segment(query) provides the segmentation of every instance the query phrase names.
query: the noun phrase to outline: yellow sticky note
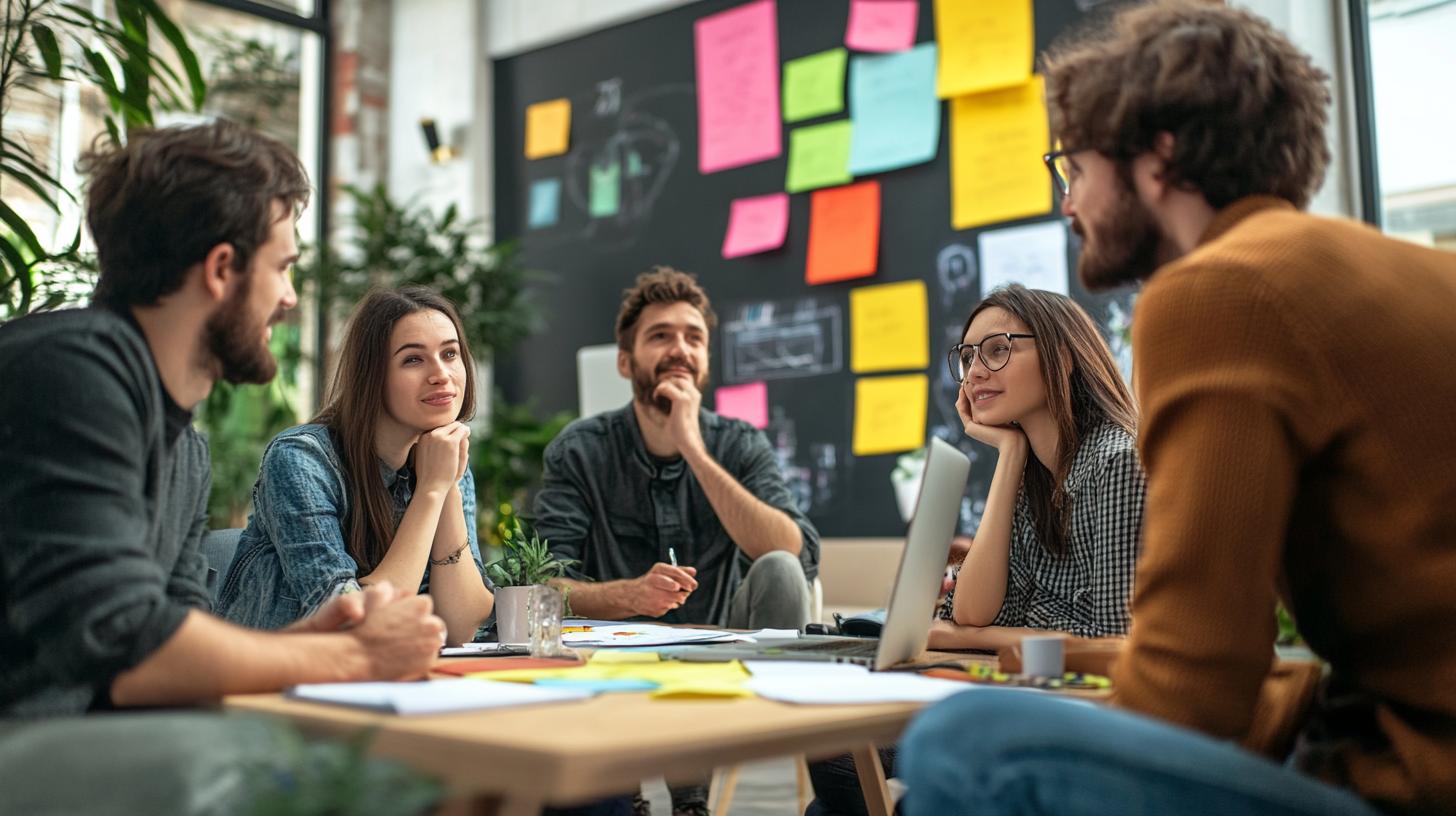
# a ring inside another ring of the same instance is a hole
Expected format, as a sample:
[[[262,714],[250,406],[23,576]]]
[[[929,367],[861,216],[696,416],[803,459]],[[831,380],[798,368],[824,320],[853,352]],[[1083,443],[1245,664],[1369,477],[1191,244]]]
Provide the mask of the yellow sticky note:
[[[859,373],[925,368],[929,365],[928,310],[925,282],[919,280],[857,288],[850,293],[851,361],[852,372]]]
[[[1052,206],[1051,179],[1041,159],[1048,149],[1049,137],[1042,78],[1038,76],[1017,87],[958,97],[950,101],[951,123],[952,223],[955,230],[1046,213]]]
[[[568,150],[571,115],[570,101],[564,98],[531,104],[526,111],[525,155],[527,159],[538,159],[563,154]]]
[[[754,696],[741,680],[736,682],[726,682],[722,683],[704,682],[672,683],[665,684],[650,693],[650,697],[657,699],[706,699],[715,698],[728,699]]]
[[[1031,75],[1034,53],[1033,0],[935,0],[936,38],[939,48],[937,95],[946,98],[1024,83]]]
[[[904,452],[922,447],[925,443],[925,431],[928,394],[928,377],[923,374],[857,379],[855,389],[855,413],[853,437],[853,454],[857,456]]]
[[[660,657],[657,652],[646,652],[624,651],[613,649],[600,649],[591,654],[588,661],[589,665],[608,665],[660,663]]]

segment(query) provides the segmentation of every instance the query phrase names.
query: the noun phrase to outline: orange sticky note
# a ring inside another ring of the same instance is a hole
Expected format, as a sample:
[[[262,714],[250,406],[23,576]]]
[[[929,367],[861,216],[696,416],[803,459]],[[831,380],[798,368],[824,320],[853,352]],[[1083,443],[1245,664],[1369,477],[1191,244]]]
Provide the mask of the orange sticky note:
[[[811,285],[870,276],[876,273],[880,224],[880,187],[878,181],[868,181],[846,186],[815,191],[811,198],[811,218],[806,275],[806,282]]]
[[[525,155],[527,159],[538,159],[563,154],[568,150],[571,114],[570,100],[561,98],[529,105],[526,114]]]

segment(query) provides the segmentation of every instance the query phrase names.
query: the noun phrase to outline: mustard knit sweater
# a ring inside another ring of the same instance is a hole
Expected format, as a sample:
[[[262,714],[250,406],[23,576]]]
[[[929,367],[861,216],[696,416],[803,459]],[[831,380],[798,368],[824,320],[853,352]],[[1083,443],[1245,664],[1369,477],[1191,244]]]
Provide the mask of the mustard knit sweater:
[[[1157,271],[1137,302],[1133,331],[1136,389],[1142,413],[1139,445],[1148,476],[1143,555],[1139,563],[1128,651],[1115,670],[1118,704],[1220,737],[1236,739],[1247,733],[1261,684],[1271,667],[1276,598],[1286,601],[1311,647],[1331,665],[1334,682],[1356,704],[1337,712],[1323,702],[1317,715],[1328,738],[1305,758],[1309,769],[1395,812],[1456,814],[1456,256],[1390,239],[1360,224],[1305,215],[1279,199],[1257,197],[1237,201],[1219,213],[1196,249]]]

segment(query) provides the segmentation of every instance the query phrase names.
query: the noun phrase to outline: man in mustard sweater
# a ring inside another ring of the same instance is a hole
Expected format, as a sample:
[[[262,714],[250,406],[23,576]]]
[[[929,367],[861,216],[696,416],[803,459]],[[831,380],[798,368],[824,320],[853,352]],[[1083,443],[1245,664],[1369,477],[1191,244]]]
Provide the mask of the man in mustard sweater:
[[[1084,240],[1078,273],[1090,288],[1145,280],[1133,326],[1142,459],[1148,471],[1147,504],[1130,639],[1114,671],[1115,708],[1091,708],[1052,698],[987,690],[958,696],[919,717],[904,744],[901,767],[909,785],[907,813],[1268,813],[1291,814],[1456,813],[1456,296],[1456,256],[1392,240],[1363,225],[1301,213],[1324,176],[1327,77],[1264,19],[1217,3],[1168,2],[1123,11],[1109,29],[1048,56],[1045,68],[1052,131],[1064,148],[1047,157],[1075,230]],[[1291,609],[1306,640],[1331,668],[1291,765],[1275,764],[1236,745],[1250,734],[1261,686],[1271,669],[1277,600]]]

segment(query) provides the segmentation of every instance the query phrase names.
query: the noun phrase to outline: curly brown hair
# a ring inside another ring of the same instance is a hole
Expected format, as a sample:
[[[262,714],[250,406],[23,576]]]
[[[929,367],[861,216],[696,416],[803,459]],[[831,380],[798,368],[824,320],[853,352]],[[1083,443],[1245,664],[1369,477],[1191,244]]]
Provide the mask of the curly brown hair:
[[[716,325],[716,317],[706,293],[698,284],[695,276],[667,266],[656,266],[651,271],[640,274],[632,287],[624,290],[622,303],[617,317],[615,332],[619,348],[630,353],[635,344],[636,324],[647,305],[662,303],[687,302],[699,310],[710,332]]]
[[[1330,101],[1328,75],[1266,20],[1247,11],[1206,0],[1172,0],[1133,7],[1117,14],[1105,26],[1052,49],[1043,60],[1052,133],[1068,150],[1094,149],[1116,160],[1126,160],[1153,149],[1160,132],[1173,135],[1173,153],[1166,166],[1172,183],[1199,191],[1217,209],[1247,195],[1266,194],[1284,198],[1303,209],[1321,183],[1331,156],[1324,136]]]

